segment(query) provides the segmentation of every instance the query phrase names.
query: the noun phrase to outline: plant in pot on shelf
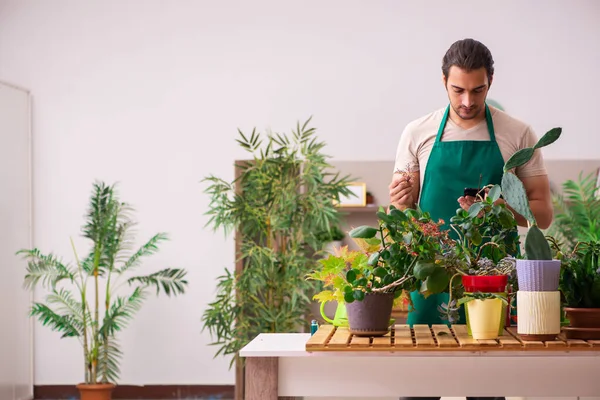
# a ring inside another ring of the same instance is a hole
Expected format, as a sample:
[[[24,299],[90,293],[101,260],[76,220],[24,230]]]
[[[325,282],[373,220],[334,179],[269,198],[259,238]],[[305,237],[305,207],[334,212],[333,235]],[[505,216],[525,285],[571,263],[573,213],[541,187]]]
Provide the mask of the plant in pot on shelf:
[[[324,244],[323,250],[325,253],[334,254],[335,249],[342,247],[342,242],[345,237],[345,234],[338,225],[332,225],[328,230],[324,230],[320,232],[316,235],[317,239]]]
[[[37,248],[20,250],[17,254],[22,255],[27,261],[27,271],[24,284],[29,290],[39,286],[49,291],[45,298],[46,302],[34,302],[30,313],[44,325],[62,334],[62,338],[73,337],[78,339],[82,345],[84,382],[76,386],[81,394],[81,399],[109,400],[119,376],[119,366],[122,353],[115,334],[123,330],[152,292],[173,295],[183,294],[187,285],[185,278],[186,272],[181,269],[168,268],[145,275],[138,276],[133,273],[141,267],[143,259],[156,253],[160,243],[168,239],[165,233],[156,234],[137,250],[133,251],[134,238],[132,229],[136,223],[131,217],[132,209],[128,204],[120,201],[115,188],[102,183],[94,183],[85,223],[82,229],[83,237],[91,241],[91,249],[80,258],[73,241],[74,264],[65,263],[53,254],[46,254]]]
[[[600,339],[600,241],[591,241],[589,242],[579,242],[573,252],[563,257],[563,265],[561,272],[559,288],[562,295],[567,319],[569,320],[569,326],[562,327],[568,339]]]
[[[495,335],[501,334],[510,317],[509,296],[508,287],[514,288],[516,284],[515,262],[514,255],[516,255],[519,244],[516,221],[511,211],[507,209],[505,203],[499,202],[501,186],[495,185],[490,187],[486,197],[482,197],[467,211],[460,208],[451,220],[450,228],[455,231],[457,239],[451,246],[451,251],[446,253],[446,264],[453,267],[455,274],[451,279],[449,303],[438,307],[443,319],[453,323],[458,323],[460,308],[468,299],[469,303],[477,293],[477,302],[471,303],[465,309],[468,334],[471,334],[471,322],[480,327],[479,317],[486,314],[472,315],[469,310],[474,307],[481,308],[480,303],[485,299],[504,299],[503,303],[492,301],[485,303],[486,307],[493,305],[501,307],[504,302],[508,307],[503,307],[495,320]],[[461,277],[459,285],[454,285],[454,279]]]
[[[517,277],[519,289],[517,293],[518,323],[518,332],[523,340],[553,340],[560,332],[560,292],[558,291],[561,261],[553,258],[552,251],[548,240],[538,225],[531,209],[525,188],[520,180],[512,171],[530,161],[535,151],[556,141],[561,136],[562,128],[554,128],[549,131],[532,147],[519,150],[506,162],[502,179],[502,194],[507,204],[517,213],[524,217],[528,222],[528,229],[525,241],[525,259],[517,259]]]
[[[356,335],[367,336],[385,335],[388,331],[394,298],[399,296],[403,290],[413,290],[418,287],[418,278],[426,281],[430,291],[442,290],[448,285],[448,276],[440,265],[442,244],[447,240],[447,233],[439,229],[440,224],[432,221],[428,214],[417,210],[408,209],[401,211],[391,206],[388,214],[381,206],[377,212],[379,227],[361,226],[350,231],[350,236],[362,249],[349,252],[345,246],[337,253],[319,261],[323,267],[309,274],[308,278],[324,282],[325,287],[331,286],[333,290],[325,290],[314,297],[322,302],[334,300],[338,301],[338,307],[346,307],[350,332]]]

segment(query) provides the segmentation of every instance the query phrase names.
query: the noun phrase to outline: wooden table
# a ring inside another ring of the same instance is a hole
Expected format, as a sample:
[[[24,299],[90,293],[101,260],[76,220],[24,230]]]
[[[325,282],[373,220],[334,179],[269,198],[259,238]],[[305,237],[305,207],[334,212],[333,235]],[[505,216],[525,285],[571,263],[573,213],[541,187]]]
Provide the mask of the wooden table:
[[[314,336],[307,334],[261,334],[241,350],[240,355],[246,359],[246,400],[272,400],[286,398],[291,399],[304,396],[327,397],[353,397],[357,398],[415,396],[508,396],[512,397],[539,396],[600,396],[600,341],[573,341],[562,339],[551,342],[522,342],[516,332],[516,328],[508,328],[498,340],[478,341],[468,337],[465,325],[456,325],[450,328],[443,325],[435,327],[396,325],[385,338],[360,338],[352,336],[343,328],[336,329],[329,325],[322,325]]]

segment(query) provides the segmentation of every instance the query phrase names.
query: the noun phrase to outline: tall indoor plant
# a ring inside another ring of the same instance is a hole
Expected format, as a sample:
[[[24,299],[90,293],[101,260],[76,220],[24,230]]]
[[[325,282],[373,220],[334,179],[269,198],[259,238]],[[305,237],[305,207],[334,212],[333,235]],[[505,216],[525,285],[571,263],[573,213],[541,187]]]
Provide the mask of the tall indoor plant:
[[[351,194],[348,186],[350,179],[334,172],[323,151],[325,144],[317,139],[315,129],[307,127],[310,120],[298,125],[291,135],[268,132],[266,136],[254,131],[248,137],[241,132],[237,141],[244,150],[250,154],[251,160],[236,163],[238,175],[232,182],[212,175],[204,179],[209,185],[206,191],[210,197],[210,204],[206,214],[211,217],[207,225],[216,230],[222,227],[226,233],[233,230],[237,233],[238,256],[243,266],[234,273],[228,267],[218,279],[216,299],[208,306],[202,317],[203,325],[216,340],[213,344],[219,346],[216,355],[233,355],[232,363],[237,360],[237,352],[258,334],[264,332],[295,332],[302,328],[310,306],[310,298],[316,291],[315,283],[303,278],[318,263],[314,254],[322,249],[323,244],[318,235],[339,223],[339,214],[333,202]]]
[[[531,209],[524,185],[512,170],[529,162],[537,150],[558,140],[562,132],[562,128],[554,128],[549,131],[532,147],[522,149],[517,152],[506,162],[502,179],[502,193],[509,206],[528,221],[528,228],[525,241],[525,259],[517,259],[517,277],[519,289],[517,293],[517,308],[521,311],[518,320],[518,332],[523,340],[553,340],[560,332],[560,292],[558,292],[561,261],[553,258],[549,241],[539,227]]]
[[[129,204],[120,201],[115,186],[109,186],[104,183],[94,183],[85,222],[82,228],[83,237],[91,241],[90,249],[81,259],[71,239],[75,264],[65,263],[53,253],[47,254],[36,248],[20,250],[17,254],[22,255],[27,261],[27,271],[24,282],[27,289],[33,289],[38,285],[50,292],[45,297],[46,302],[35,302],[30,313],[44,325],[62,334],[62,338],[77,337],[82,345],[84,382],[77,386],[81,393],[81,399],[109,399],[120,373],[119,366],[122,353],[116,336],[134,316],[148,296],[155,290],[157,295],[162,291],[166,295],[184,294],[187,283],[185,270],[168,268],[149,274],[139,276],[131,274],[141,266],[143,259],[157,252],[159,244],[167,239],[167,235],[163,233],[156,234],[137,250],[133,251],[134,238],[132,229],[136,223],[131,216],[133,209]]]

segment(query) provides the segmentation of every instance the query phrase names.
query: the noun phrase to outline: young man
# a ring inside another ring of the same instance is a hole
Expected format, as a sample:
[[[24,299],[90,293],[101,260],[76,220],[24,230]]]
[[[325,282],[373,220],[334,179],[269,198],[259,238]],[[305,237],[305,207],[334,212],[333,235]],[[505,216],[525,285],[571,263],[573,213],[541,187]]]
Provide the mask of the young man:
[[[492,55],[486,46],[472,38],[454,42],[443,58],[442,71],[442,80],[449,97],[449,105],[408,123],[401,136],[397,151],[394,176],[389,187],[390,203],[399,208],[414,207],[418,204],[420,208],[431,213],[433,220],[443,219],[447,227],[458,206],[468,210],[476,198],[463,195],[465,187],[474,188],[501,183],[504,164],[514,153],[523,148],[533,146],[538,140],[531,127],[500,110],[486,105],[486,98],[493,80],[494,68]],[[531,161],[515,171],[526,189],[531,208],[540,228],[545,229],[552,223],[553,215],[549,183],[541,152],[537,150]],[[408,324],[431,324],[442,323],[437,312],[437,305],[444,301],[443,297],[429,296],[427,300],[417,293],[411,293],[414,302],[419,301],[419,312],[409,313]],[[518,225],[527,226],[527,220],[515,213]],[[399,174],[404,170],[409,174]]]

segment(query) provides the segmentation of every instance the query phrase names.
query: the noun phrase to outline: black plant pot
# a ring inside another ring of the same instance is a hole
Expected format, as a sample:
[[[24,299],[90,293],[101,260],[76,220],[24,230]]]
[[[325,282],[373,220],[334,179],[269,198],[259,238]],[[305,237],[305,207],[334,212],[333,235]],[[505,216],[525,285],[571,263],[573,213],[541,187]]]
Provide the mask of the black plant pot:
[[[388,333],[394,298],[394,293],[367,293],[362,301],[355,301],[346,305],[350,333],[357,336],[382,336]]]

